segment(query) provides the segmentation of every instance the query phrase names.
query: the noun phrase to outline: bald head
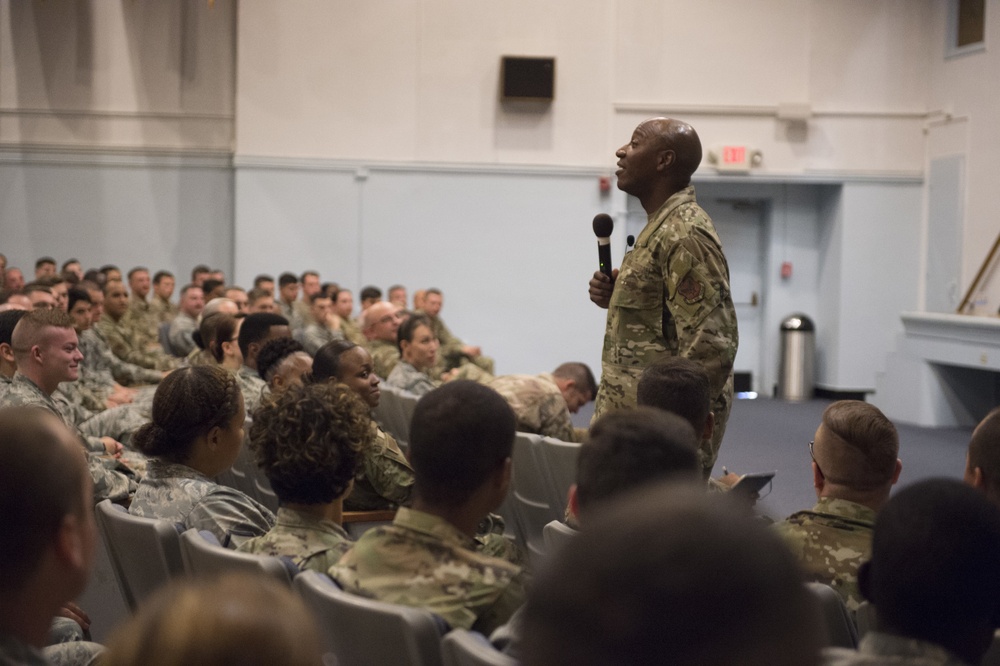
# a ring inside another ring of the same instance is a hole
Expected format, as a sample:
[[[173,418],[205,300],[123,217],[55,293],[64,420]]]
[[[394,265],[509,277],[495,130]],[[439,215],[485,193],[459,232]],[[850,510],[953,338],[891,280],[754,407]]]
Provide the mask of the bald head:
[[[966,468],[964,478],[967,483],[985,492],[988,498],[996,504],[1000,505],[1000,408],[995,408],[978,425],[973,433],[968,447]]]
[[[370,340],[382,340],[395,343],[400,323],[397,313],[398,307],[390,302],[379,301],[364,311],[364,335]]]
[[[648,214],[654,212],[673,194],[689,185],[691,177],[698,167],[702,158],[701,142],[695,130],[687,123],[671,118],[652,118],[641,123],[634,131],[630,141],[616,151],[619,169],[617,173],[619,189],[639,198]]]

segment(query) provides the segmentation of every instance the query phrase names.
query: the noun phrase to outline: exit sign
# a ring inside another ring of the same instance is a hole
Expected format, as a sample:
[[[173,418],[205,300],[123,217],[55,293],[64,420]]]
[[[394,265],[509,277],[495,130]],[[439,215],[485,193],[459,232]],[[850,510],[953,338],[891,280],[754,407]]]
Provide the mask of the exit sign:
[[[731,166],[748,167],[747,160],[747,150],[745,146],[724,146],[722,149],[722,165],[727,166]]]
[[[709,153],[709,161],[716,167],[719,172],[742,173],[748,173],[754,167],[760,165],[762,158],[761,151],[742,145],[724,145]]]

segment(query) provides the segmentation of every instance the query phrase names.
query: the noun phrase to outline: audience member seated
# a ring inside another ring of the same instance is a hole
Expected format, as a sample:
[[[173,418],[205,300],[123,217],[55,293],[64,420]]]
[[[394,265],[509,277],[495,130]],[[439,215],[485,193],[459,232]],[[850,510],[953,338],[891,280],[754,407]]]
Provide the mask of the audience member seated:
[[[361,306],[361,313],[366,312],[368,308],[378,302],[382,302],[382,291],[377,287],[369,285],[362,288],[360,292]]]
[[[218,312],[203,318],[199,330],[199,335],[202,341],[206,346],[205,350],[210,358],[212,364],[217,364],[236,376],[243,365],[243,357],[238,344],[238,338],[243,319],[227,313]]]
[[[38,259],[35,264],[35,281],[45,277],[55,276],[57,272],[57,263],[53,258],[45,256]]]
[[[507,375],[496,378],[487,384],[502,395],[511,406],[517,417],[519,431],[543,435],[569,442],[582,442],[587,430],[574,428],[570,415],[595,398],[597,387],[592,371],[583,363],[570,362],[561,364],[552,374],[528,375]]]
[[[179,311],[176,305],[171,302],[175,286],[175,279],[172,273],[160,270],[153,276],[153,295],[149,304],[149,312],[158,327],[164,323],[172,321],[177,315]]]
[[[299,597],[284,585],[265,577],[234,573],[209,581],[178,580],[158,591],[111,638],[101,666],[177,666],[182,664],[197,666],[229,666],[239,664],[280,664],[284,666],[314,666],[325,663],[322,645],[315,618]]]
[[[220,279],[213,272],[213,276],[205,280],[201,286],[204,301],[209,301],[218,298],[224,298],[226,289],[224,280]]]
[[[146,334],[141,322],[137,322],[129,313],[127,290],[120,281],[108,281],[104,287],[104,302],[103,315],[96,326],[114,354],[123,360],[145,368],[159,370],[169,370],[177,366],[177,360],[163,351],[156,340],[152,339]]]
[[[399,284],[395,284],[390,286],[387,291],[388,301],[396,305],[403,310],[407,309],[408,301],[406,287]]]
[[[0,312],[0,406],[6,405],[6,394],[12,383],[17,367],[12,345],[12,335],[15,327],[22,317],[26,315],[28,311],[11,309]]]
[[[276,338],[291,338],[291,331],[288,320],[279,314],[271,313],[255,313],[244,318],[239,330],[238,340],[239,350],[243,357],[243,363],[236,375],[245,403],[247,412],[251,417],[267,391],[267,385],[257,372],[257,355],[265,343]]]
[[[247,294],[247,313],[252,314],[261,312],[272,313],[277,313],[277,307],[275,304],[273,296],[271,293],[260,288],[253,288]]]
[[[28,297],[31,303],[31,309],[35,310],[50,309],[56,309],[57,305],[56,299],[50,287],[34,282],[25,286],[23,290],[23,294]]]
[[[336,339],[343,339],[344,335],[339,329],[340,322],[332,312],[332,302],[330,298],[322,294],[316,294],[313,298],[309,310],[309,321],[301,330],[296,332],[296,338],[303,346],[308,354],[315,355],[316,351],[325,344]]]
[[[372,420],[370,426],[371,435],[367,440],[362,451],[362,461],[356,476],[354,489],[345,501],[346,510],[359,511],[386,509],[409,503],[414,482],[413,470],[394,439],[386,433]],[[353,389],[372,410],[379,405],[380,398],[379,379],[374,370],[371,356],[365,348],[343,340],[337,340],[321,347],[313,361],[312,379],[316,382],[336,381]]]
[[[267,342],[261,349],[257,358],[258,372],[260,376],[266,383],[270,394],[278,393],[291,386],[301,386],[304,382],[304,378],[312,373],[313,358],[305,352],[301,344],[292,338],[277,338]]]
[[[259,289],[267,293],[273,297],[275,292],[275,285],[273,276],[265,274],[259,274],[254,278],[253,287],[255,289]]]
[[[964,476],[965,482],[983,492],[995,504],[1000,505],[1000,408],[995,408],[975,428],[968,446]]]
[[[4,281],[5,287],[9,292],[16,293],[20,293],[23,289],[26,283],[22,271],[16,267],[11,267],[5,270],[5,279]]]
[[[380,301],[373,304],[362,312],[362,331],[368,342],[367,347],[372,357],[376,374],[381,378],[386,378],[399,361],[400,353],[397,344],[397,334],[401,322],[397,312],[398,307],[390,303]]]
[[[205,321],[216,314],[226,314],[237,317],[239,310],[235,302],[227,298],[215,298],[205,304],[198,319],[198,326],[192,337],[195,347],[186,357],[184,363],[189,366],[202,365],[213,365],[219,363],[211,347],[211,343],[216,339],[216,333],[214,325],[205,326]]]
[[[355,321],[353,317],[353,310],[354,304],[352,292],[348,289],[339,288],[332,297],[333,301],[333,308],[334,314],[340,319],[340,329],[346,339],[357,344],[363,345],[366,344],[366,339],[363,334],[360,327]]]
[[[66,311],[67,307],[69,285],[61,276],[55,275],[49,275],[36,279],[34,284],[48,288],[55,299],[57,308]]]
[[[146,477],[141,481],[129,509],[132,515],[164,519],[191,528],[211,531],[223,545],[234,547],[246,539],[266,533],[274,525],[274,516],[268,509],[239,491],[216,483],[211,479],[229,469],[235,461],[243,442],[244,406],[238,384],[231,374],[213,365],[175,370],[157,388],[153,403],[152,422],[140,428],[133,438],[133,444],[150,458]]]
[[[433,330],[441,345],[438,375],[446,371],[467,363],[472,362],[491,375],[495,374],[493,359],[483,356],[480,347],[465,344],[451,333],[439,316],[443,305],[443,294],[439,289],[433,288],[425,290],[422,303],[422,312],[430,318]]]
[[[867,633],[861,640],[858,650],[826,649],[824,663],[830,666],[872,666],[884,664],[957,666],[978,664],[990,645],[1000,617],[1000,511],[984,495],[954,480],[930,479],[903,488],[886,503],[876,519],[870,560],[861,565],[859,580],[861,592],[877,609],[878,629]]]
[[[475,532],[480,521],[503,503],[510,483],[512,450],[516,420],[510,407],[495,391],[474,382],[455,381],[425,395],[417,405],[411,425],[410,454],[417,480],[412,508],[400,507],[392,526],[371,528],[329,573],[346,591],[397,604],[423,607],[443,617],[450,626],[488,633],[505,622],[524,600],[525,575],[518,566],[476,552]]]
[[[276,303],[279,309],[278,312],[288,320],[293,331],[301,329],[304,325],[301,317],[301,313],[296,304],[298,303],[299,284],[298,277],[291,273],[287,272],[279,275],[278,288],[278,299],[276,299]]]
[[[0,408],[0,520],[3,524],[5,546],[0,551],[0,664],[86,664],[101,651],[99,646],[83,642],[65,643],[46,647],[54,617],[65,607],[73,609],[72,601],[84,590],[94,563],[97,532],[92,506],[94,490],[78,440],[55,415],[30,407]]]
[[[774,526],[785,539],[806,572],[808,580],[830,585],[842,596],[850,610],[856,610],[863,600],[858,588],[858,569],[871,555],[872,532],[876,514],[888,500],[890,491],[900,475],[901,463],[898,458],[899,443],[896,428],[876,407],[860,401],[838,401],[827,407],[810,446],[813,482],[818,500],[813,510],[797,512]]]
[[[148,269],[140,265],[131,269],[127,274],[128,282],[128,287],[131,292],[129,308],[134,318],[143,323],[147,336],[154,339],[158,339],[158,320],[152,310],[150,304],[146,299],[151,289],[150,275]]]
[[[171,324],[168,335],[171,351],[175,356],[186,357],[197,348],[192,335],[198,327],[198,318],[205,306],[205,299],[203,291],[200,287],[190,284],[182,289],[180,295],[179,312]]]
[[[257,554],[289,557],[301,570],[309,569],[325,574],[353,544],[342,525],[343,498],[350,493],[360,457],[360,451],[370,431],[368,407],[349,387],[325,383],[293,387],[276,394],[261,404],[250,431],[250,441],[257,463],[264,472],[280,502],[275,525],[267,534],[244,543],[238,550]]]
[[[225,291],[225,298],[232,301],[237,307],[237,314],[245,316],[248,312],[249,302],[247,292],[241,287],[233,285],[234,286],[228,286]]]
[[[433,380],[427,372],[436,364],[439,344],[430,326],[430,322],[425,316],[416,315],[409,318],[399,326],[397,334],[397,345],[400,355],[400,360],[389,374],[385,381],[387,385],[407,391],[416,395],[424,395],[440,385],[440,382]]]

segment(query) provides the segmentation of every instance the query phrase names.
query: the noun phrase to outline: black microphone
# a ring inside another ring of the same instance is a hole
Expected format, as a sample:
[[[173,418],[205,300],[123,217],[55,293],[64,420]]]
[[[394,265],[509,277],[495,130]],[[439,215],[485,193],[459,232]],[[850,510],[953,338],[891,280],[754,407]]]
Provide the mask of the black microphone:
[[[607,213],[600,213],[593,218],[593,230],[598,239],[599,270],[611,279],[612,276],[610,244],[613,229],[613,220]]]
[[[628,235],[627,238],[627,248],[626,253],[632,251],[633,247],[635,243],[635,236],[633,235]]]

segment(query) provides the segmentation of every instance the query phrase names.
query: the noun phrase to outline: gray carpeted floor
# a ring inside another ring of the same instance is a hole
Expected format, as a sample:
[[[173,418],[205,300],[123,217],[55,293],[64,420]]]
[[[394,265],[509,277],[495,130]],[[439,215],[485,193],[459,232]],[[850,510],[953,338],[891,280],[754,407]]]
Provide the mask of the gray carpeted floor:
[[[815,503],[808,446],[820,422],[821,414],[830,401],[818,400],[796,403],[767,398],[736,400],[714,473],[721,474],[723,466],[734,473],[777,471],[771,492],[758,503],[759,510],[775,519],[781,519],[798,510],[812,507]],[[961,477],[964,469],[965,452],[972,429],[936,429],[896,424],[900,434],[900,453],[903,469],[897,488],[920,479],[934,476]],[[587,425],[592,413],[592,403],[573,418],[578,425]]]

